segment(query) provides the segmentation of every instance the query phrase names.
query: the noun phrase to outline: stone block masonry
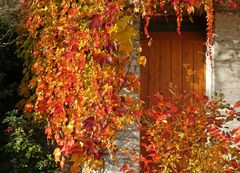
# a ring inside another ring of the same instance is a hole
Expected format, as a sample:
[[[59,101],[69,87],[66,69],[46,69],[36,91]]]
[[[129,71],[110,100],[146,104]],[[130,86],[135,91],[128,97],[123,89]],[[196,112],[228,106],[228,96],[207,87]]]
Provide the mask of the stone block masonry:
[[[240,18],[238,13],[235,14],[230,12],[223,12],[219,11],[221,12],[216,12],[215,16],[214,35],[213,58],[213,92],[222,92],[225,96],[226,100],[233,104],[235,102],[240,99]]]
[[[227,8],[216,9],[215,15],[214,30],[213,58],[212,81],[212,95],[214,95],[214,92],[222,93],[225,95],[225,99],[232,104],[233,104],[240,99],[240,15],[240,9],[234,11],[234,10]],[[240,122],[238,121],[233,121],[230,126],[232,128],[239,126]]]

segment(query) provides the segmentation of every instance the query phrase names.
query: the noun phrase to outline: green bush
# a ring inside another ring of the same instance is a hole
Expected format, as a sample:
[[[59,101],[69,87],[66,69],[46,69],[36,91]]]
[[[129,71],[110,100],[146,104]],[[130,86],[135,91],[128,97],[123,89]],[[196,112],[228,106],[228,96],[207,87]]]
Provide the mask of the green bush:
[[[52,153],[52,149],[49,144],[44,133],[44,124],[35,123],[31,121],[26,119],[15,110],[9,112],[7,117],[2,122],[8,126],[5,132],[9,134],[8,137],[7,143],[4,147],[5,151],[9,153],[11,165],[11,172],[21,173],[27,173],[48,172],[46,173],[58,172],[56,168],[54,160],[51,154]]]

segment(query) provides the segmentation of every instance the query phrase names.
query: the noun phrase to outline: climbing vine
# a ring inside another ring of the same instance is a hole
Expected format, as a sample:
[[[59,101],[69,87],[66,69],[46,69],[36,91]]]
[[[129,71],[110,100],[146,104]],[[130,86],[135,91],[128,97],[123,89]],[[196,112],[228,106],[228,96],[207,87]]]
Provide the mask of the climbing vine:
[[[180,35],[180,29],[182,17],[185,13],[192,15],[198,9],[206,11],[207,16],[209,45],[212,45],[213,5],[213,0],[188,0],[184,1],[178,0],[162,0],[158,1],[152,0],[126,1],[122,0],[20,0],[20,7],[18,32],[24,36],[18,42],[19,48],[18,53],[24,60],[24,76],[20,88],[20,94],[24,99],[17,105],[24,108],[25,114],[35,121],[44,121],[48,123],[45,130],[47,137],[57,146],[54,152],[55,159],[63,168],[67,157],[72,161],[71,172],[78,172],[84,165],[94,169],[100,169],[103,165],[103,155],[108,154],[114,154],[115,150],[114,141],[116,137],[116,133],[127,125],[134,122],[142,103],[132,96],[139,91],[139,81],[136,75],[129,71],[129,67],[132,61],[131,54],[134,48],[132,40],[139,33],[133,25],[133,19],[140,15],[146,20],[145,33],[149,38],[147,25],[150,17],[166,15],[168,10],[174,10],[177,17],[177,31]]]

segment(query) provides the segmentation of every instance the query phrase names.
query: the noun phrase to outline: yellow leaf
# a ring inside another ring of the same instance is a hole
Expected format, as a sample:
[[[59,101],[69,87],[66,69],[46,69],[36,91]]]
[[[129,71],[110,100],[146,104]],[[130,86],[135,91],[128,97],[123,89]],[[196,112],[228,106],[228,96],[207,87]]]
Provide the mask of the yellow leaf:
[[[152,38],[150,38],[150,41],[149,39],[148,43],[149,48],[152,44]]]
[[[189,14],[194,13],[194,6],[188,6],[187,9],[188,14],[191,15]]]
[[[137,35],[137,30],[135,29],[129,24],[131,20],[131,16],[124,16],[123,19],[116,24],[117,30],[111,33],[112,37],[119,43],[119,51],[123,51],[127,54],[131,53],[133,51],[132,38],[132,37]]]
[[[74,124],[73,126],[74,122],[72,121],[67,125],[68,133],[72,133],[73,132]]]
[[[103,165],[103,160],[96,160],[95,163],[98,167],[102,167]]]
[[[119,50],[120,52],[123,51],[128,55],[133,51],[133,47],[132,44],[131,44],[128,42],[122,42],[119,46]]]
[[[133,50],[132,40],[131,40],[133,36],[134,36],[138,33],[137,32],[133,27],[129,26],[127,27],[124,28],[124,29],[117,32],[115,32],[112,34],[113,38],[115,38],[119,44],[119,51],[124,51],[128,54],[132,52]]]
[[[140,46],[138,49],[139,54],[140,53],[142,52],[142,48]]]
[[[147,61],[145,56],[142,56],[138,57],[138,64],[143,66],[144,68],[146,64],[146,60]]]
[[[122,30],[129,26],[130,20],[131,20],[131,16],[125,16],[120,20],[118,21],[117,26],[119,30]]]
[[[121,9],[125,6],[125,0],[119,0],[119,3],[118,3]]]
[[[108,33],[110,34],[117,31],[117,25],[113,25],[113,26],[109,28]]]
[[[121,42],[127,41],[133,37],[137,35],[137,33],[136,29],[132,28],[134,27],[128,26],[127,27],[117,33],[116,33],[115,37]],[[119,34],[121,35],[116,35]]]
[[[76,153],[72,154],[71,159],[72,163],[73,161],[75,165],[76,164],[80,167],[82,167],[83,166],[85,162],[84,155],[74,154]]]
[[[90,173],[90,170],[88,166],[85,170],[85,173]]]
[[[65,162],[65,158],[63,156],[60,162],[60,168],[63,169]]]
[[[53,153],[55,161],[58,162],[60,162],[61,155],[61,151],[60,148],[56,148]]]

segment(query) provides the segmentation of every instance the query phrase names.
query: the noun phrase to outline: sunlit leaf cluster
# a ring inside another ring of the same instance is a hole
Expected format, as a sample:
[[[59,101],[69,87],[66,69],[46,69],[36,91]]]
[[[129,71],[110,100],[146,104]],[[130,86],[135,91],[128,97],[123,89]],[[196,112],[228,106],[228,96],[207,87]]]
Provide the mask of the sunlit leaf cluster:
[[[42,120],[47,121],[48,125],[45,131],[48,138],[58,145],[54,153],[56,162],[58,160],[63,168],[65,157],[71,155],[71,159],[74,163],[71,169],[78,170],[87,162],[89,167],[96,169],[103,166],[103,156],[107,153],[113,154],[115,150],[114,142],[117,131],[124,128],[125,125],[134,122],[134,112],[138,110],[138,106],[132,97],[127,95],[122,92],[123,87],[130,92],[139,92],[139,82],[136,76],[127,71],[126,68],[129,62],[129,56],[133,49],[131,38],[136,34],[135,28],[131,27],[132,21],[131,16],[123,12],[123,2],[117,1],[110,2],[100,1],[26,1],[22,6],[22,17],[26,17],[24,23],[21,29],[28,33],[28,38],[23,41],[22,49],[30,54],[29,58],[26,58],[25,77],[22,83],[21,90],[23,96],[25,96],[24,105],[24,109],[26,113],[35,112],[34,119],[38,121]],[[28,46],[29,41],[32,45]]]
[[[157,104],[143,113],[141,130],[143,132],[141,145],[142,149],[142,154],[140,159],[143,172],[165,172],[229,172],[233,172],[240,171],[240,154],[239,156],[240,147],[239,143],[240,139],[240,127],[233,128],[229,128],[229,122],[235,119],[240,120],[240,114],[237,110],[239,103],[236,103],[234,107],[231,106],[224,100],[222,95],[220,95],[214,100],[208,100],[208,97],[203,98],[196,95],[186,94],[181,96],[177,95],[174,96],[172,101],[164,98],[159,94],[157,94],[152,97],[157,101]]]

